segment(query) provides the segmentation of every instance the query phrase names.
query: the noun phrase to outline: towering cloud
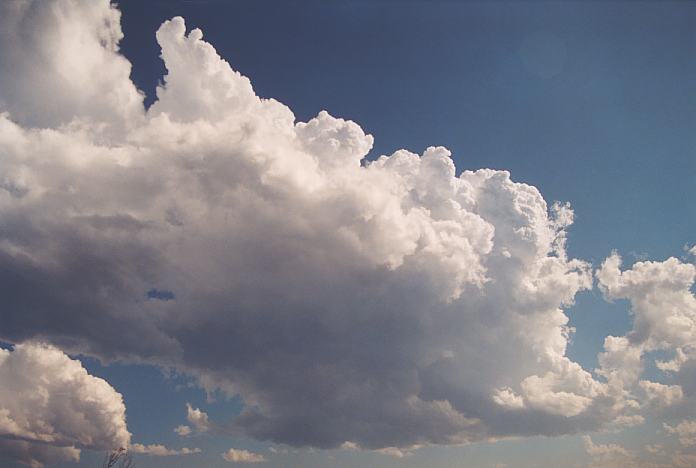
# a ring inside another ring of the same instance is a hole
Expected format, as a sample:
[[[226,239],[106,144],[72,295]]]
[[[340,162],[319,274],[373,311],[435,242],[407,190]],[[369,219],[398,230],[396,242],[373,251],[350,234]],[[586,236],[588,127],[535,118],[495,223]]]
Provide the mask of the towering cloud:
[[[339,447],[345,443],[370,449],[453,443],[517,435],[573,433],[636,416],[623,382],[636,381],[638,374],[619,375],[640,360],[624,338],[609,339],[600,381],[565,355],[571,331],[563,309],[571,305],[577,292],[593,286],[589,263],[566,257],[565,236],[573,217],[569,205],[548,205],[535,187],[512,181],[508,172],[484,169],[458,173],[447,149],[433,146],[420,155],[404,150],[367,161],[374,140],[355,123],[323,112],[308,122],[296,122],[292,111],[276,100],[257,98],[248,79],[232,69],[196,29],[187,34],[182,17],[165,22],[156,34],[167,70],[155,104],[146,112],[128,76],[129,64],[117,51],[118,13],[107,1],[17,2],[5,6],[0,54],[18,63],[2,70],[0,133],[0,287],[5,305],[0,310],[0,338],[13,342],[40,337],[65,348],[112,359],[135,359],[173,367],[196,377],[203,387],[241,395],[247,407],[234,421],[214,423],[192,409],[192,426],[300,446]],[[678,390],[645,384],[645,392],[660,401],[678,398]],[[610,267],[600,281],[618,287],[613,295],[629,294]],[[58,48],[55,60],[46,62],[35,52],[49,46]],[[58,60],[84,51],[78,70]],[[610,363],[632,362],[625,370]],[[672,339],[662,332],[654,340]]]
[[[120,12],[106,0],[85,1],[80,0],[35,1],[27,0],[9,0],[0,4],[0,70],[0,108],[11,113],[15,121],[24,125],[44,127],[65,124],[77,119],[85,125],[103,125],[119,127],[124,119],[135,119],[142,111],[142,97],[129,79],[131,67],[129,62],[118,54],[118,43],[123,36],[120,27]]]

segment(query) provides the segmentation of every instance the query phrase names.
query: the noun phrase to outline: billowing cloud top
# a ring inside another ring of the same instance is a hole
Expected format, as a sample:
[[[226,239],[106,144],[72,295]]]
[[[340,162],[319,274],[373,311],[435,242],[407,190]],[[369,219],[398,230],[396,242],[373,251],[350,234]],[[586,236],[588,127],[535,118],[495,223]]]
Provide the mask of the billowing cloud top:
[[[109,359],[136,360],[171,366],[196,377],[203,387],[241,395],[247,408],[231,422],[212,423],[200,412],[197,426],[300,446],[337,447],[347,443],[370,449],[453,443],[517,435],[570,433],[638,419],[641,406],[632,399],[627,376],[614,380],[615,349],[627,350],[633,337],[610,340],[599,379],[565,356],[571,330],[563,309],[572,304],[576,293],[593,285],[590,265],[565,255],[565,230],[574,219],[569,205],[548,205],[535,187],[512,181],[508,172],[484,169],[457,173],[448,149],[431,146],[421,156],[404,150],[369,161],[365,159],[374,141],[357,124],[323,112],[308,122],[296,122],[293,113],[279,101],[257,98],[249,80],[230,67],[196,28],[187,34],[183,18],[166,21],[156,34],[168,73],[148,111],[128,77],[129,64],[118,52],[118,12],[105,0],[9,3],[2,6],[0,57],[17,65],[2,68],[0,132],[0,282],[6,306],[0,310],[0,338],[13,342],[39,337],[69,349]],[[608,263],[600,279],[613,297],[627,297],[633,284]],[[677,391],[643,380],[645,391],[661,401],[679,396]],[[674,337],[651,327],[646,344]],[[675,296],[675,307],[690,307],[688,288]],[[680,349],[695,344],[691,332]]]
[[[56,348],[36,343],[16,345],[15,351],[0,350],[0,456],[8,455],[32,466],[42,466],[43,462],[79,459],[80,449],[85,448],[105,451],[128,446],[131,436],[126,427],[125,408],[122,398],[106,381],[89,375],[79,362],[71,359]]]

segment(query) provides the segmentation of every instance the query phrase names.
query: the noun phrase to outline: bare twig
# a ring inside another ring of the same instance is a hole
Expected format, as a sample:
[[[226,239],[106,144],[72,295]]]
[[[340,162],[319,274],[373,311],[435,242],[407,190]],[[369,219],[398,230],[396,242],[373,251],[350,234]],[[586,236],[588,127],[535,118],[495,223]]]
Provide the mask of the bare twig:
[[[103,468],[135,468],[135,464],[132,459],[132,455],[128,454],[126,449],[122,447],[111,452],[106,454],[102,467]]]

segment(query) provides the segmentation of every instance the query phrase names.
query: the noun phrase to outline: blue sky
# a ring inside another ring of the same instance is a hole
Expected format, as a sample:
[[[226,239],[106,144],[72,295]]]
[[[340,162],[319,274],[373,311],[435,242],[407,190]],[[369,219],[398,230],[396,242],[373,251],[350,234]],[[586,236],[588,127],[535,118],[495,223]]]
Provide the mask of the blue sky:
[[[536,187],[549,205],[556,201],[571,203],[575,222],[567,228],[566,256],[590,262],[590,275],[616,250],[623,258],[623,270],[630,270],[635,262],[654,260],[658,268],[635,284],[663,274],[674,274],[663,261],[674,256],[687,271],[694,259],[687,251],[696,241],[696,153],[696,27],[696,4],[686,2],[533,2],[305,1],[278,2],[264,1],[119,1],[117,8],[122,12],[120,52],[132,65],[129,76],[135,87],[144,93],[145,121],[164,115],[176,116],[189,101],[181,93],[198,85],[186,82],[186,73],[195,75],[198,70],[182,65],[181,78],[164,79],[167,72],[154,34],[166,20],[179,16],[185,19],[187,32],[200,27],[203,38],[232,68],[250,79],[255,93],[262,98],[273,98],[291,108],[297,121],[308,122],[324,109],[334,116],[356,122],[366,134],[374,135],[374,143],[362,163],[363,167],[383,156],[403,148],[420,155],[430,146],[445,146],[451,153],[457,176],[463,171],[484,168],[510,171],[512,180]],[[339,248],[322,258],[338,271],[350,271],[345,275],[330,276],[325,290],[316,292],[316,297],[299,299],[275,283],[282,279],[304,292],[301,268],[308,267],[307,278],[321,278],[322,267],[297,258],[307,254],[301,241],[295,242],[294,220],[307,215],[304,211],[291,209],[294,217],[286,223],[288,232],[279,224],[257,222],[251,210],[218,211],[217,196],[228,196],[226,191],[253,170],[241,165],[217,180],[206,178],[202,191],[169,196],[180,201],[174,216],[190,214],[186,226],[192,225],[193,213],[212,213],[201,225],[194,239],[183,236],[175,240],[139,237],[137,246],[96,225],[102,234],[85,234],[84,246],[90,256],[76,260],[76,272],[82,264],[86,281],[66,266],[64,273],[55,273],[48,260],[35,260],[47,270],[23,268],[19,261],[0,274],[30,279],[15,288],[36,288],[41,299],[33,303],[20,294],[8,295],[8,311],[1,321],[8,324],[0,339],[10,343],[41,339],[57,346],[81,362],[90,374],[104,379],[123,396],[128,429],[136,443],[201,448],[201,454],[164,457],[136,454],[137,466],[232,466],[220,456],[231,447],[265,455],[266,461],[253,466],[314,467],[448,467],[539,466],[612,466],[625,454],[611,444],[620,444],[639,461],[654,460],[642,449],[647,445],[664,445],[659,450],[694,456],[689,444],[679,444],[662,423],[676,427],[681,420],[672,410],[645,409],[643,423],[618,430],[612,425],[620,415],[605,419],[606,413],[578,425],[552,422],[538,429],[532,426],[544,418],[535,413],[529,418],[529,434],[506,432],[499,427],[517,424],[498,415],[477,414],[486,424],[487,434],[504,439],[496,442],[473,436],[470,444],[446,443],[437,429],[415,423],[414,436],[398,434],[389,439],[409,453],[403,459],[372,451],[388,445],[380,438],[358,440],[359,449],[336,448],[319,436],[287,435],[286,419],[272,420],[267,433],[253,431],[258,427],[230,425],[247,405],[234,389],[239,388],[252,400],[258,397],[261,408],[268,401],[270,414],[284,416],[293,399],[274,387],[287,383],[287,392],[308,390],[290,377],[282,380],[257,375],[246,367],[278,371],[270,361],[298,366],[290,370],[300,376],[313,366],[312,353],[330,353],[319,338],[315,350],[311,328],[324,326],[323,318],[303,319],[313,314],[313,307],[332,317],[335,310],[342,310],[334,324],[325,325],[331,330],[342,330],[348,317],[354,316],[368,327],[374,327],[375,336],[358,334],[346,344],[371,352],[419,357],[408,363],[422,373],[423,400],[447,399],[466,417],[473,415],[466,412],[468,397],[477,402],[456,376],[429,378],[440,370],[420,367],[422,358],[450,337],[444,332],[423,345],[429,352],[410,350],[408,332],[419,340],[425,329],[411,330],[409,322],[393,336],[396,348],[390,348],[391,333],[382,340],[378,330],[394,330],[391,313],[397,314],[401,302],[391,295],[403,285],[416,303],[438,288],[430,285],[429,268],[382,281],[383,267],[392,256],[369,273],[361,266],[355,270],[364,276],[346,288],[346,295],[360,296],[366,290],[364,302],[347,300],[345,310],[337,305],[343,297],[332,285],[354,281],[352,260],[345,260]],[[67,124],[84,125],[74,117],[101,118],[115,129],[89,138],[91,151],[100,144],[142,156],[163,152],[162,158],[144,166],[154,171],[147,178],[167,180],[171,187],[189,180],[185,177],[167,179],[179,169],[170,168],[167,139],[172,142],[183,135],[201,144],[195,149],[171,150],[176,157],[188,158],[181,165],[196,174],[228,170],[224,166],[197,167],[194,159],[197,154],[252,154],[269,151],[261,141],[252,148],[237,149],[232,142],[211,149],[216,143],[205,144],[213,130],[179,129],[180,134],[167,135],[168,127],[159,127],[149,136],[137,133],[138,117],[130,117],[124,127],[100,107],[92,112],[90,104],[75,104],[75,115],[63,116],[79,98],[63,87],[57,88],[67,104],[57,104],[56,121],[47,123],[25,111],[35,104],[25,97],[13,70],[33,70],[29,67],[8,67],[0,76],[0,107],[24,129],[48,128],[68,134]],[[591,373],[596,382],[606,382],[610,377],[592,372],[601,365],[598,359],[606,336],[640,336],[641,330],[633,330],[631,307],[640,308],[644,289],[623,289],[606,280],[601,287],[595,279],[591,291],[578,287],[571,295],[575,304],[556,304],[564,310],[574,331],[568,342],[566,357]],[[82,188],[86,202],[71,202],[70,195],[57,196],[59,210],[83,210],[84,216],[129,216],[146,225],[159,222],[153,212],[140,212],[138,206],[160,198],[158,183],[141,182],[139,175],[131,176],[100,166],[81,175],[97,174],[94,179],[106,185],[104,200],[93,187]],[[645,369],[641,378],[683,388],[685,405],[690,401],[689,384],[696,375],[685,371],[672,376],[657,370],[653,359],[672,359],[676,349],[690,350],[694,340],[658,346],[658,338],[646,338],[640,349]],[[126,324],[126,330],[133,330],[133,339],[153,345],[128,349],[128,343],[100,343],[89,327],[103,315]],[[242,257],[231,257],[229,269],[211,267],[219,253],[222,264],[228,251],[245,247],[271,253],[258,261],[272,269],[297,269],[297,275],[267,277]],[[29,224],[20,222],[22,213],[40,220],[52,205],[35,203],[40,208],[16,207],[2,198],[1,212],[8,220],[8,239]],[[78,234],[68,234],[76,225],[49,221],[30,236],[49,235],[59,251],[74,252],[70,239],[78,239]],[[75,318],[75,327],[59,325],[61,315],[45,316],[38,312],[27,321],[16,317],[44,307],[44,302],[71,317],[70,306],[95,313]],[[358,376],[380,375],[374,377],[377,389],[392,371],[404,364],[398,359],[385,359],[374,368],[349,367]],[[282,347],[288,337],[283,330],[292,330],[292,313],[299,314],[300,333],[307,341],[290,349]],[[205,411],[218,427],[199,429],[187,415],[186,404]],[[57,466],[99,466],[103,451],[86,448],[79,463],[65,462]],[[83,92],[85,100],[98,103],[108,93],[116,94],[117,84],[95,85],[94,98],[90,87]],[[73,178],[71,170],[40,166],[40,173],[48,174],[46,185]],[[226,114],[225,108],[232,106],[219,95],[222,111],[216,108],[203,117],[211,122],[227,122],[216,114],[235,120],[234,108]],[[13,38],[0,48],[0,56],[21,62],[23,55]],[[530,411],[541,411],[532,394],[510,383],[510,387]],[[80,287],[72,299],[52,291],[69,289],[84,281],[85,289],[93,287],[94,298],[82,299]],[[381,247],[382,237],[373,243],[360,237],[366,249],[353,254],[357,257],[368,250],[375,258],[394,246]],[[29,29],[25,36],[39,35],[49,20],[42,18],[21,23]],[[122,299],[131,285],[131,271],[138,271],[137,286],[144,292],[138,298]],[[162,267],[157,255],[166,257],[172,244],[186,253]],[[299,433],[316,422],[298,419],[294,413],[288,416],[293,431]],[[235,330],[257,333],[259,337],[247,341],[224,340],[224,332],[236,337]],[[225,212],[244,220],[229,229],[215,224]],[[476,264],[463,264],[452,270],[443,270],[443,277],[451,278],[462,272],[476,272]],[[312,244],[323,248],[322,228],[308,222]],[[284,310],[279,304],[287,304],[290,312],[270,313],[266,321],[256,324],[250,317],[256,312]],[[391,233],[388,218],[380,232],[387,244],[400,242],[399,233]],[[198,277],[211,290],[186,292],[187,279]],[[172,305],[146,295],[151,290],[173,291]],[[240,279],[234,296],[221,292],[227,277]],[[343,376],[343,356],[338,353],[326,363],[335,364],[337,375]],[[172,431],[178,425],[190,425],[194,434],[182,438]],[[236,199],[237,206],[257,195],[253,184],[240,183],[253,195]],[[346,408],[331,407],[325,415],[338,421]],[[235,233],[249,229],[251,239],[258,239],[258,245],[245,238],[235,243]],[[169,95],[154,105],[157,86],[166,87]],[[77,50],[58,49],[56,57],[79,55]],[[494,368],[482,381],[500,382]],[[169,352],[164,335],[176,342],[176,351]],[[694,291],[693,282],[681,289],[684,298]],[[676,304],[667,293],[656,290],[667,304]],[[155,135],[163,135],[157,146],[148,147],[148,139],[157,139]],[[224,315],[239,314],[239,321],[221,320]],[[209,260],[202,267],[196,259],[197,252]],[[334,210],[321,211],[332,224]],[[197,205],[186,206],[187,197],[197,197]],[[386,310],[384,317],[372,312],[373,303],[380,310]],[[452,331],[474,325],[452,323]],[[294,360],[283,361],[279,356],[289,351]],[[498,325],[481,325],[495,335]],[[450,305],[443,305],[440,317],[450,313]],[[255,128],[264,128],[249,117],[247,124]],[[482,300],[483,307],[506,307]],[[355,414],[361,414],[363,404],[357,399]],[[275,248],[292,251],[292,255],[277,254]],[[137,314],[150,314],[159,319],[150,321]],[[366,427],[373,423],[359,420],[355,427]],[[682,310],[691,317],[687,298]],[[130,197],[114,194],[120,190],[134,194]],[[173,318],[160,322],[159,317],[171,313]],[[102,274],[104,268],[125,273]],[[463,302],[462,311],[477,307]],[[626,390],[630,394],[639,394],[638,387]],[[6,172],[19,167],[8,162]],[[87,275],[94,269],[94,286]],[[482,218],[503,229],[493,221],[480,212]],[[50,89],[37,79],[39,89]],[[367,303],[364,316],[357,310]],[[645,317],[657,316],[645,308]],[[465,381],[477,375],[461,374]],[[529,364],[540,377],[544,372]],[[581,437],[590,434],[590,445]],[[198,87],[190,93],[197,100]],[[685,422],[694,415],[683,413]],[[425,398],[427,392],[441,397]],[[191,276],[178,273],[187,268]],[[277,228],[277,237],[267,233]],[[345,351],[352,362],[353,351]],[[286,150],[279,142],[277,152]],[[226,245],[225,235],[234,239]],[[352,191],[341,195],[350,199]],[[358,237],[365,233],[356,227]],[[85,63],[92,58],[85,52]],[[260,349],[271,349],[266,356]],[[409,449],[414,443],[423,447]],[[42,179],[27,177],[28,182]],[[300,168],[302,159],[293,164]],[[663,303],[657,300],[658,312]],[[354,358],[363,365],[360,355]],[[680,466],[673,458],[669,463]],[[246,353],[255,355],[246,360]],[[641,409],[650,406],[641,402]]]

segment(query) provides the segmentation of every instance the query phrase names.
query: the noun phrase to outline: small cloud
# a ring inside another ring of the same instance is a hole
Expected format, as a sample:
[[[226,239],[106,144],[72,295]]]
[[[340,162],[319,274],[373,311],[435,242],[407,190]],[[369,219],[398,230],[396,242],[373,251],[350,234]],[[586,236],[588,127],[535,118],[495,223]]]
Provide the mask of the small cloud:
[[[412,455],[412,452],[402,450],[396,447],[387,447],[379,449],[373,451],[377,453],[389,456],[396,458],[403,458]]]
[[[592,441],[591,437],[586,435],[583,439],[586,453],[590,456],[592,461],[591,465],[592,467],[629,466],[635,466],[635,458],[632,452],[617,444],[596,444]]]
[[[646,445],[645,448],[646,451],[652,454],[657,454],[662,453],[663,447],[663,446],[659,444],[656,444],[652,445]]]
[[[372,450],[372,452],[397,458],[403,458],[412,455],[411,450],[414,450],[420,447],[417,444],[406,449],[400,449],[400,448],[391,446]],[[363,449],[357,443],[350,441],[345,441],[340,447],[341,450],[354,451]]]
[[[275,454],[286,454],[291,452],[288,449],[284,448],[280,448],[272,446],[270,446],[269,448],[268,446],[268,451]]]
[[[175,428],[174,427],[174,432],[178,434],[179,436],[184,437],[190,435],[192,431],[190,426],[185,425],[180,425]]]
[[[635,259],[635,261],[639,262],[643,262],[648,260],[650,257],[649,253],[643,252],[630,251],[628,255]]]
[[[230,448],[228,451],[222,454],[223,459],[229,462],[238,463],[259,463],[267,461],[263,455],[251,452],[246,450]]]
[[[130,451],[134,453],[138,453],[156,456],[168,456],[187,455],[196,454],[202,451],[198,448],[190,448],[172,449],[160,444],[153,444],[145,445],[136,443],[130,446]]]
[[[211,424],[208,417],[208,414],[197,408],[193,408],[189,403],[186,404],[187,410],[187,418],[188,422],[192,424],[195,429],[199,432],[208,432],[211,428]]]

